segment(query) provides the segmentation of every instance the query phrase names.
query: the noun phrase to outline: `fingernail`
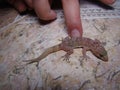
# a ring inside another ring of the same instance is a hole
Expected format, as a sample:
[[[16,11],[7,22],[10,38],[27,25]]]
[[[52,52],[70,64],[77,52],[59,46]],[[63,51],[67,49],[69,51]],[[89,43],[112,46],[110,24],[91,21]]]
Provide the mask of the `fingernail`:
[[[71,35],[73,37],[80,37],[81,36],[79,31],[77,29],[73,29],[75,30],[72,30]]]

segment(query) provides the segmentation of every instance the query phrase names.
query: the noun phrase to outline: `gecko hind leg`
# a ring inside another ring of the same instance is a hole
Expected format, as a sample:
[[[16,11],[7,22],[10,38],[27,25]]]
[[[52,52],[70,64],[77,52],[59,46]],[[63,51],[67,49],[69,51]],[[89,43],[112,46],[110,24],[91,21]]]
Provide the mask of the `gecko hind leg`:
[[[66,62],[70,63],[69,58],[70,60],[70,56],[67,52],[63,57],[62,55],[63,61],[68,61]]]

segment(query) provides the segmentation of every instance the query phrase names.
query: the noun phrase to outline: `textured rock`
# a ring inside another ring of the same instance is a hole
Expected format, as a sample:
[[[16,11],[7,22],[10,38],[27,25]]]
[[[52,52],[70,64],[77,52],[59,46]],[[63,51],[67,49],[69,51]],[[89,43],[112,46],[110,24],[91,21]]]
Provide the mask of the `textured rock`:
[[[28,15],[21,16],[19,15],[16,16],[16,12],[11,11],[9,8],[8,12],[13,12],[12,17],[8,15],[4,14],[6,15],[4,17],[14,18],[15,19],[11,19],[13,23],[8,24],[8,22],[7,18],[2,18],[0,18],[0,22],[4,19],[4,24],[2,23],[0,26],[0,82],[0,90],[27,90],[25,89],[32,90],[87,90],[120,90],[120,34],[120,20],[119,18],[105,19],[82,19],[83,28],[84,32],[83,36],[88,37],[94,39],[96,38],[100,40],[104,45],[108,52],[109,60],[108,62],[104,62],[98,59],[94,56],[93,56],[91,52],[87,52],[88,56],[90,56],[90,59],[86,60],[82,60],[81,57],[82,56],[81,49],[76,49],[74,53],[75,54],[72,54],[70,59],[70,63],[63,61],[63,58],[60,58],[66,53],[62,51],[60,51],[52,54],[43,59],[39,64],[37,68],[35,63],[27,66],[24,66],[22,60],[31,59],[36,57],[40,55],[47,48],[57,44],[61,42],[60,40],[65,37],[67,36],[67,32],[64,18],[61,11],[57,11],[58,15],[58,19],[53,22],[49,24],[45,25],[40,24],[38,18],[34,16]]]

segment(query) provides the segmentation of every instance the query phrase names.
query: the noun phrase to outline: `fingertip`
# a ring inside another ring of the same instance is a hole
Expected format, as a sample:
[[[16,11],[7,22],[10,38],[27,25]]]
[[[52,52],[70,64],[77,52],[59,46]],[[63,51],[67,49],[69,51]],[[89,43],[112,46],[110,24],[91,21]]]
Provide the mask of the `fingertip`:
[[[26,11],[27,8],[25,4],[21,1],[17,1],[15,2],[14,3],[14,7],[21,13],[25,11]]]
[[[51,17],[51,19],[54,19],[58,16],[57,15],[54,10],[52,10],[50,11]]]
[[[45,20],[45,21],[49,20],[53,20],[56,19],[57,15],[58,14],[54,13],[56,12],[51,9],[49,0],[34,0],[33,2],[33,6],[35,11],[37,15],[41,20]],[[51,1],[52,3],[52,0]]]
[[[26,4],[28,7],[28,9],[33,9],[33,4],[32,0],[24,0]]]
[[[55,12],[56,11],[50,10],[50,12],[46,13],[46,15],[42,17],[40,17],[40,19],[45,20],[52,20],[56,19],[57,15]]]
[[[26,11],[27,8],[24,6],[21,6],[17,7],[17,8],[20,13],[21,13],[25,11]]]

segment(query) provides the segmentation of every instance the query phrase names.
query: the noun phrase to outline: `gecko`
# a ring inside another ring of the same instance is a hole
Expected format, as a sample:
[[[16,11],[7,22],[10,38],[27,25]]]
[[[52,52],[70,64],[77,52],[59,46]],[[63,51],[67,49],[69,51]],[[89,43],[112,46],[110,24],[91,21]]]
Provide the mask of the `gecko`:
[[[48,56],[48,55],[58,51],[62,50],[66,52],[65,56],[64,56],[66,60],[69,60],[70,55],[73,53],[74,49],[78,48],[82,48],[82,50],[83,58],[87,58],[90,57],[86,55],[86,51],[91,51],[93,55],[94,55],[101,60],[107,62],[108,60],[108,56],[107,52],[101,42],[97,39],[94,40],[89,38],[83,37],[82,38],[78,37],[75,38],[67,37],[65,38],[64,38],[60,44],[47,48],[39,57],[29,60],[23,60],[28,63],[26,64],[30,64],[32,63],[41,61],[43,59]]]

